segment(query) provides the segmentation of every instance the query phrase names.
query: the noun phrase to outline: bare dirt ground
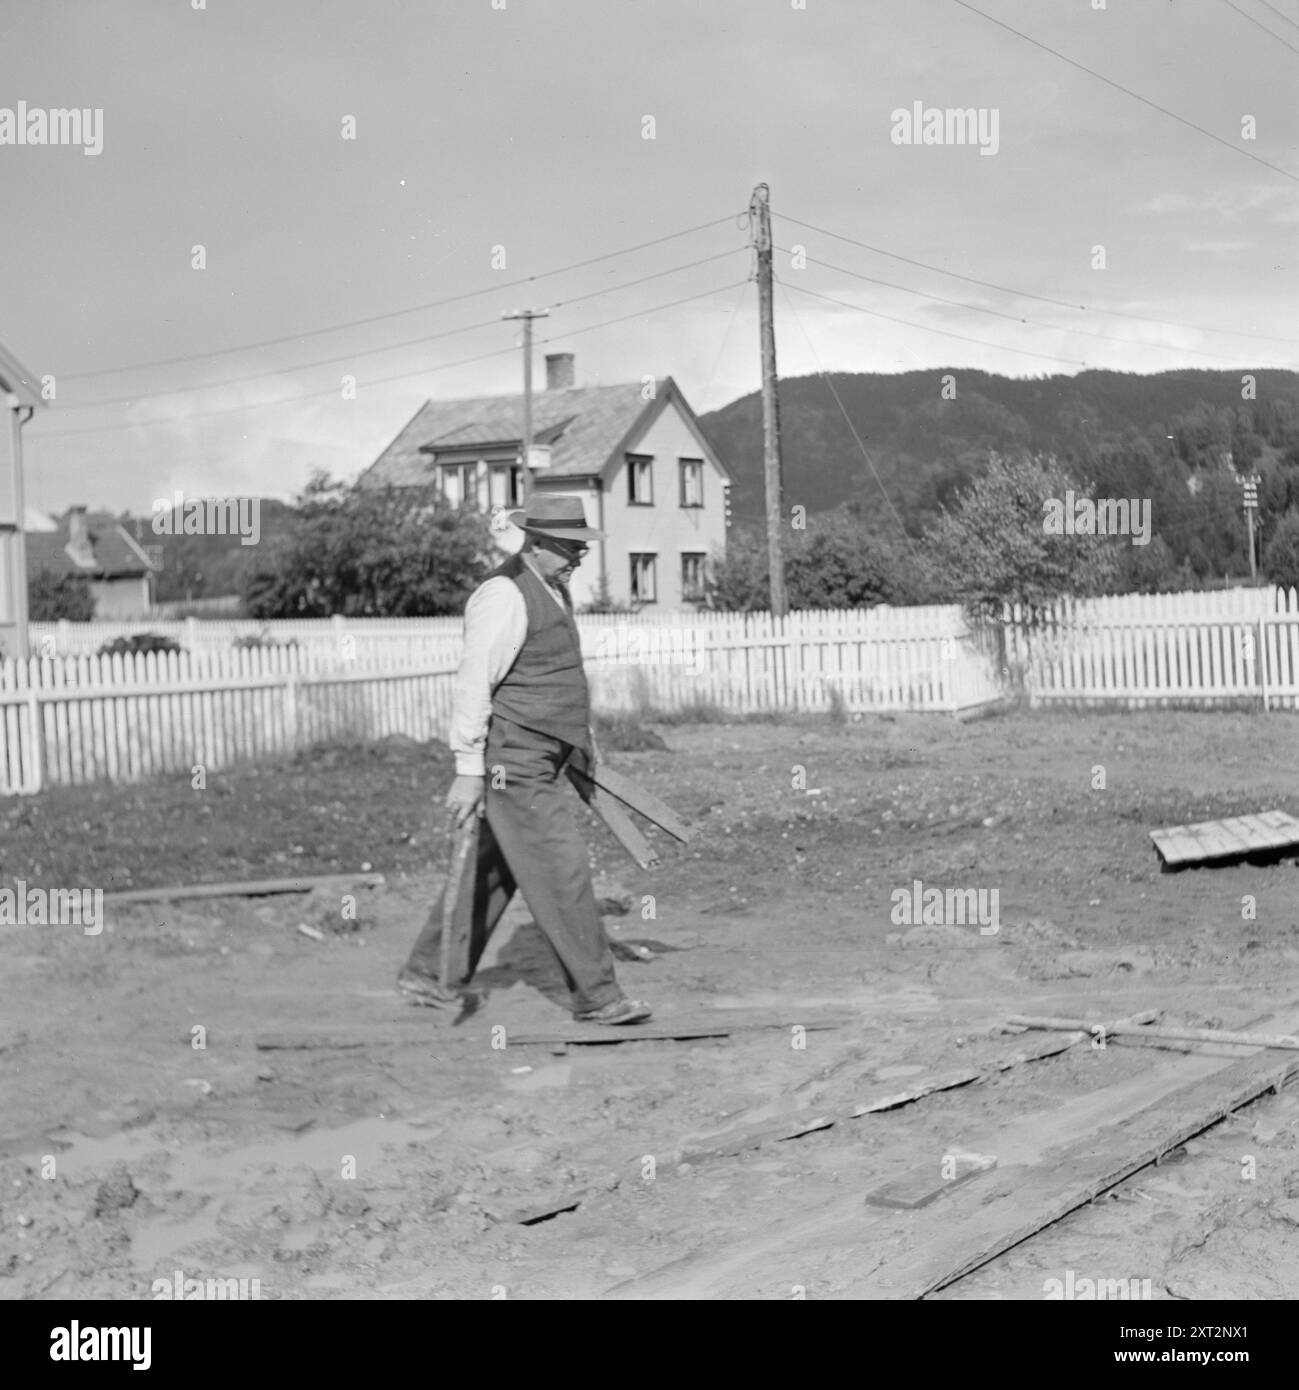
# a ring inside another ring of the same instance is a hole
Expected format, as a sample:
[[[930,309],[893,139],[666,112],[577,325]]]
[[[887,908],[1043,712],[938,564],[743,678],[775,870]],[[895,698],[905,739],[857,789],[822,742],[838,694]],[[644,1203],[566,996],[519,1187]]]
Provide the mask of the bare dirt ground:
[[[1117,1017],[1154,1007],[1171,1023],[1238,1028],[1299,1005],[1299,914],[1290,864],[1162,874],[1147,832],[1165,825],[1299,804],[1299,723],[1284,715],[1015,713],[970,724],[920,717],[657,726],[667,751],[612,753],[611,762],[676,805],[698,832],[689,848],[661,839],[664,868],[644,874],[593,821],[590,840],[614,939],[648,944],[653,962],[619,964],[624,987],[655,1004],[658,1020],[739,1008],[791,1024],[832,1010],[852,1021],[831,1031],[751,1030],[713,1041],[645,1041],[565,1050],[509,1043],[512,1034],[567,1024],[554,969],[523,904],[516,904],[483,963],[480,1007],[460,1020],[399,1002],[391,983],[439,886],[441,802],[450,755],[399,740],[215,776],[201,793],[185,779],[145,786],[67,789],[0,806],[0,883],[121,887],[322,872],[384,871],[387,887],[358,893],[358,920],[342,922],[334,895],[121,908],[98,937],[69,926],[0,926],[0,1298],[149,1298],[158,1278],[257,1278],[262,1298],[578,1298],[632,1295],[657,1272],[682,1297],[835,1297],[905,1242],[914,1213],[882,1213],[861,1227],[865,1193],[888,1178],[955,1147],[1028,1156],[1061,1107],[1095,1105],[1099,1125],[1125,1086],[1196,1059],[1144,1047],[1082,1045],[983,1082],[735,1156],[682,1164],[689,1147],[739,1116],[866,1101],[928,1073],[997,1058],[1045,1035],[999,1036],[1008,1013]],[[1299,1093],[1263,1098],[938,1295],[942,1299],[1041,1298],[1051,1277],[1149,1277],[1153,1297],[1287,1298],[1299,1291]],[[999,890],[1000,931],[892,923],[891,894],[914,882]],[[568,1204],[576,1209],[530,1225],[522,1219]]]

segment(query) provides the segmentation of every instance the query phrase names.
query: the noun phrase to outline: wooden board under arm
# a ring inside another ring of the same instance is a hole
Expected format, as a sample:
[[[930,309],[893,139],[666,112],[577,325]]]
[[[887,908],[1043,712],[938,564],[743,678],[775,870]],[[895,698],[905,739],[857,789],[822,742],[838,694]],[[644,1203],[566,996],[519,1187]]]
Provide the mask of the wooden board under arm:
[[[467,863],[477,852],[480,817],[474,813],[453,835],[448,875],[440,899],[441,931],[439,979],[445,988],[452,988],[467,977],[469,965],[469,942],[473,922],[466,917],[467,930],[459,931],[456,926],[456,910]]]
[[[628,778],[598,760],[584,771],[574,769],[579,777],[593,782],[682,843],[690,843],[690,831],[678,815],[661,799],[640,787]]]
[[[661,861],[657,853],[637,828],[619,800],[570,766],[566,771],[572,783],[587,804],[595,811],[633,859],[644,869],[659,867]]]

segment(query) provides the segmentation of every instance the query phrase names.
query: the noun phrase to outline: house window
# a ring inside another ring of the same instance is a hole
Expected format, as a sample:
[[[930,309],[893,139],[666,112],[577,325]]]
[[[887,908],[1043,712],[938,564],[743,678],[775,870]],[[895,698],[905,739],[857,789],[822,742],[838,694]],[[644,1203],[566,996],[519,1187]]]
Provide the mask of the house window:
[[[704,598],[704,589],[706,554],[702,552],[683,552],[681,557],[682,599],[686,602],[701,602]]]
[[[490,470],[489,481],[490,492],[489,499],[490,505],[514,508],[522,505],[521,467],[511,465],[493,465]]]
[[[477,463],[463,463],[465,464],[446,465],[441,469],[443,494],[451,507],[479,506]]]
[[[652,457],[627,455],[628,480],[629,484],[628,499],[630,505],[653,505],[652,486]]]
[[[680,478],[680,507],[685,508],[701,508],[703,504],[703,459],[680,458],[679,462]]]
[[[653,603],[657,601],[656,582],[656,554],[632,553],[630,557],[630,594],[633,603]]]

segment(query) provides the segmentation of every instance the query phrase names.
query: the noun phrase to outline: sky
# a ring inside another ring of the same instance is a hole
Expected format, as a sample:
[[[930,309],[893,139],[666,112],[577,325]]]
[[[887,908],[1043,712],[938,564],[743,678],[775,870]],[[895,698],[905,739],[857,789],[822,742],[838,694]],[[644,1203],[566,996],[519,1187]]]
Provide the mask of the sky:
[[[777,357],[780,373],[972,368],[1021,376],[1108,369],[1299,367],[1299,110],[1299,0],[855,0],[114,0],[7,0],[0,51],[0,343],[55,392],[25,431],[27,505],[51,512],[79,503],[145,514],[159,496],[295,496],[316,468],[348,480],[368,466],[425,399],[521,391],[521,327],[502,312],[549,307],[535,327],[538,387],[545,352],[574,352],[579,386],[672,375],[701,414],[760,387],[757,295],[745,212],[757,183],[769,184],[775,245]],[[13,144],[20,105],[103,113],[81,145]],[[977,143],[930,143],[909,143],[903,119],[920,110],[976,110],[983,122]]]

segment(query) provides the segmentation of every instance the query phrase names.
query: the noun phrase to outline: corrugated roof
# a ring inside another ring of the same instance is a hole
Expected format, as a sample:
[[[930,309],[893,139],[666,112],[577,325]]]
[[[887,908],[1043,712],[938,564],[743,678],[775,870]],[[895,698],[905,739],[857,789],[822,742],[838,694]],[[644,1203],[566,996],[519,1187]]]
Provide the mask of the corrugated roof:
[[[143,575],[151,569],[115,517],[107,513],[88,513],[86,518],[88,532],[96,563],[93,569],[82,568],[73,561],[66,551],[70,536],[68,513],[58,520],[57,531],[24,531],[28,573],[33,574],[44,569],[56,574],[75,574],[100,579]]]
[[[638,382],[620,385],[541,391],[533,396],[533,429],[537,443],[552,443],[552,455],[546,477],[597,475],[649,405]],[[466,449],[479,445],[521,440],[523,428],[521,395],[427,401],[360,479],[363,485],[415,486],[430,481],[430,457],[422,448]]]

